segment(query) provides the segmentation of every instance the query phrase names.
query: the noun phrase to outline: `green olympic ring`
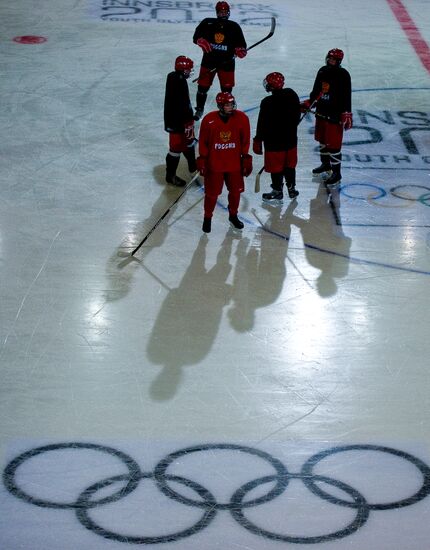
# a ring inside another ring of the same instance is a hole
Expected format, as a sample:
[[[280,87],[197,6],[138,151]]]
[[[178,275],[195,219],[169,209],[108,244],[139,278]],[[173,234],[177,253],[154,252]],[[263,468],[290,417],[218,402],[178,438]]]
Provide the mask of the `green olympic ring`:
[[[426,206],[430,206],[430,203],[429,203],[426,201],[430,201],[430,193],[426,193],[422,195],[417,200]]]

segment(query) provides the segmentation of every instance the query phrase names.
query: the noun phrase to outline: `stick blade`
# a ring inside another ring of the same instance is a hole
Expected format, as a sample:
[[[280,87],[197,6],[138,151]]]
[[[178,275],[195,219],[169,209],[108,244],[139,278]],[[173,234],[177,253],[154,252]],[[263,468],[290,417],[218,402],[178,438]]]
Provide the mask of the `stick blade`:
[[[269,32],[269,36],[273,36],[274,32],[275,32],[276,24],[276,19],[273,15],[271,18],[271,28]]]

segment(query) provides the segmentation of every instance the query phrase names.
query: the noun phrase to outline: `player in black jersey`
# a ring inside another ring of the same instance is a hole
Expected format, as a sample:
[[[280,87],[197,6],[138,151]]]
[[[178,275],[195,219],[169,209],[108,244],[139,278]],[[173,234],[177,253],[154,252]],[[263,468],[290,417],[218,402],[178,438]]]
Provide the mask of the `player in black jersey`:
[[[192,41],[202,49],[203,55],[198,81],[198,88],[196,102],[195,120],[199,120],[203,113],[208,91],[212,84],[216,73],[217,74],[222,92],[231,92],[235,84],[235,57],[244,58],[247,53],[247,45],[240,25],[233,21],[229,21],[230,13],[230,7],[227,2],[221,1],[216,4],[216,18],[206,18],[196,27]]]
[[[181,153],[184,155],[188,163],[188,168],[191,173],[196,171],[194,125],[192,104],[190,100],[187,80],[190,76],[194,65],[192,59],[182,55],[176,58],[175,63],[175,70],[169,73],[166,80],[164,107],[164,123],[165,129],[169,134],[169,149],[166,159],[166,182],[178,186],[183,186],[187,183],[176,175],[176,171],[180,160]]]
[[[307,110],[317,98],[316,107],[315,139],[320,143],[320,152],[321,164],[311,172],[316,175],[331,171],[330,177],[324,182],[329,185],[338,183],[341,179],[341,150],[344,130],[349,130],[353,124],[351,109],[351,78],[349,72],[341,66],[344,55],[342,50],[335,48],[328,52],[326,58],[326,65],[320,68],[317,73],[312,91],[309,99],[301,103],[303,113]]]
[[[265,171],[270,173],[272,192],[264,193],[262,197],[264,201],[283,200],[283,181],[285,177],[289,198],[295,198],[300,193],[295,189],[296,179],[297,151],[297,129],[300,118],[300,101],[296,92],[290,88],[284,88],[285,76],[278,72],[271,72],[264,78],[263,85],[265,90],[272,94],[261,101],[256,132],[253,142],[253,153],[262,155],[264,146],[264,165]]]

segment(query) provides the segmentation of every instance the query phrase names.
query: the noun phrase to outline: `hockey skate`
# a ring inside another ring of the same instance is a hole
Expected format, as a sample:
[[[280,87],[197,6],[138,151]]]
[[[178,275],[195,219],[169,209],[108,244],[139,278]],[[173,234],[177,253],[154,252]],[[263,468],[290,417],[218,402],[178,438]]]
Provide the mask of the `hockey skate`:
[[[230,215],[229,217],[229,221],[234,228],[239,230],[243,229],[244,225],[242,221],[241,222],[237,216],[238,215]]]
[[[317,167],[312,170],[312,174],[317,175],[322,174],[331,170],[331,165],[329,164],[322,163],[321,165]]]
[[[288,187],[288,194],[290,199],[294,199],[295,198],[299,195],[299,191],[294,187]]]
[[[340,173],[333,172],[330,177],[324,180],[324,184],[328,186],[331,186],[336,185],[341,182],[341,177]]]
[[[175,175],[173,176],[166,176],[166,182],[172,185],[179,187],[183,187],[186,185],[186,181],[179,177]]]
[[[271,192],[267,193],[263,193],[262,196],[263,201],[272,202],[278,202],[283,201],[283,192],[278,190],[272,190]]]
[[[330,177],[324,180],[325,185],[330,186],[338,184],[341,180],[341,167],[340,163],[338,164],[333,166],[332,171],[332,173]]]
[[[206,233],[210,233],[211,231],[211,218],[207,218],[205,217],[203,221],[202,230]]]

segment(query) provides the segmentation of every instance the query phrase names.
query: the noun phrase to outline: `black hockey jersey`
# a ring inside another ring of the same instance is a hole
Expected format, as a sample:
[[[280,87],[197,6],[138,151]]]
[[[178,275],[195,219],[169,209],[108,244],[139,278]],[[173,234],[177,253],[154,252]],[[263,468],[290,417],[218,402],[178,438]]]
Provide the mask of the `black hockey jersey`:
[[[164,123],[166,131],[179,133],[184,131],[186,124],[193,120],[193,111],[190,99],[188,86],[185,76],[179,71],[174,71],[168,74],[166,81],[164,108]]]
[[[342,113],[347,112],[351,112],[351,80],[349,72],[342,67],[323,66],[318,71],[310,97],[311,102],[317,98],[320,93],[322,94],[316,105],[316,114],[335,122],[340,122]]]
[[[193,36],[193,41],[196,45],[198,38],[204,38],[209,42],[212,48],[211,52],[203,54],[201,65],[208,68],[216,68],[227,62],[231,62],[233,66],[225,68],[230,71],[234,66],[234,60],[235,50],[237,47],[246,48],[247,46],[242,30],[239,24],[233,21],[217,18],[205,18],[199,24],[196,29]]]
[[[300,118],[300,101],[296,92],[290,88],[285,88],[273,91],[270,96],[266,97],[261,101],[255,138],[264,143],[264,147],[266,151],[283,151],[297,146],[297,128]]]

